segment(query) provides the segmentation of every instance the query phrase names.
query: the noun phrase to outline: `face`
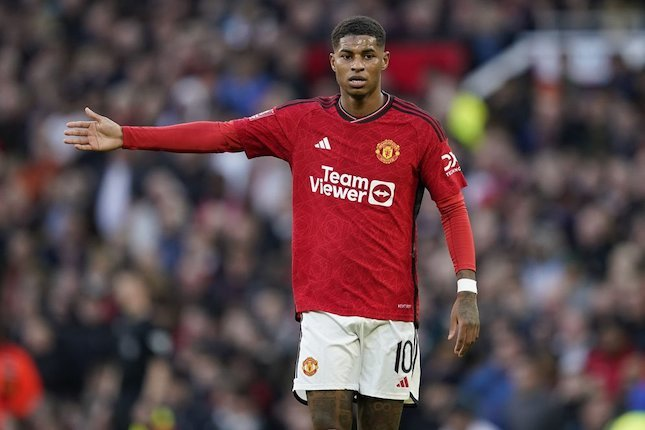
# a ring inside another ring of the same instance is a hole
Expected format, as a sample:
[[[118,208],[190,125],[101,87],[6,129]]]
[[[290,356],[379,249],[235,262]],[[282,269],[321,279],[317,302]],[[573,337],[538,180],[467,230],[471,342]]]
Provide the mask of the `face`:
[[[340,39],[338,47],[330,55],[330,61],[331,67],[335,74],[341,93],[354,97],[361,98],[380,91],[381,87],[381,72],[387,68],[389,61],[389,52],[385,51],[383,47],[379,47],[375,37],[363,35],[348,35]]]

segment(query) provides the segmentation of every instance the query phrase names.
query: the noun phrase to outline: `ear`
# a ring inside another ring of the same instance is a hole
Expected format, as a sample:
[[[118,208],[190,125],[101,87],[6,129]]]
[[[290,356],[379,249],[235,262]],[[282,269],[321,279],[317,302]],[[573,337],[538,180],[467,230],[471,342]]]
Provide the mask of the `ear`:
[[[383,57],[383,65],[382,70],[386,70],[389,64],[390,57],[390,53],[389,51],[385,51]]]
[[[329,54],[329,59],[331,68],[334,72],[336,71],[335,58],[334,54],[332,53]]]

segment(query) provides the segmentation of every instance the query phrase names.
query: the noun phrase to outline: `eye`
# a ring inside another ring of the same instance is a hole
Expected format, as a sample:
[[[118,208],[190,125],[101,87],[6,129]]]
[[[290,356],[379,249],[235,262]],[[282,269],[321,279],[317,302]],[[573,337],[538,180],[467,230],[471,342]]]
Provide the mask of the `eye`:
[[[365,54],[364,57],[366,60],[370,60],[376,57],[375,56],[374,54]]]
[[[348,54],[341,54],[340,57],[345,60],[347,60],[351,59],[351,56]]]

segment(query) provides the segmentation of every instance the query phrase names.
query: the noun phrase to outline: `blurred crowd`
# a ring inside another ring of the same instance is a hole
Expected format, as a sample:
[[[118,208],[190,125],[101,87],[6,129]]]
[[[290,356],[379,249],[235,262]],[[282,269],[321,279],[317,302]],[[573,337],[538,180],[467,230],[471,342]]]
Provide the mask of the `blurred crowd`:
[[[331,72],[313,81],[306,72],[310,47],[326,43],[333,24],[349,15],[368,14],[384,23],[390,41],[453,41],[463,47],[469,70],[495,56],[524,31],[537,28],[543,11],[608,13],[634,17],[642,2],[613,0],[353,0],[9,0],[0,2],[0,317],[7,339],[29,352],[42,378],[45,393],[32,426],[50,430],[84,429],[309,430],[309,413],[290,393],[299,334],[290,291],[290,172],[283,162],[271,159],[248,161],[243,154],[202,155],[120,151],[107,154],[80,153],[62,144],[65,122],[81,118],[84,105],[128,125],[159,125],[198,120],[221,120],[248,115],[292,99],[337,93]],[[482,336],[468,358],[456,359],[445,336],[456,284],[436,208],[427,195],[419,219],[421,300],[422,392],[419,408],[405,410],[401,429],[482,430],[635,430],[614,420],[645,409],[645,69],[630,69],[617,55],[609,82],[587,88],[566,80],[542,82],[529,71],[510,81],[486,101],[488,120],[484,133],[474,142],[451,141],[471,184],[465,191],[477,246]],[[385,88],[422,106],[444,122],[463,76],[430,70],[421,91],[408,94]]]

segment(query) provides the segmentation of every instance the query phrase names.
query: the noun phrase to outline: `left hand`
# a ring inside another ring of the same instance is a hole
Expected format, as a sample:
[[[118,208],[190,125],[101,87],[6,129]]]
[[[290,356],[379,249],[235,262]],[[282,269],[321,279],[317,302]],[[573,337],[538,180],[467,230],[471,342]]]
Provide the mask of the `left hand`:
[[[462,358],[479,336],[480,328],[479,313],[477,305],[477,294],[469,292],[459,292],[453,305],[450,317],[450,326],[448,338],[450,341],[456,336],[456,341],[453,353]]]

